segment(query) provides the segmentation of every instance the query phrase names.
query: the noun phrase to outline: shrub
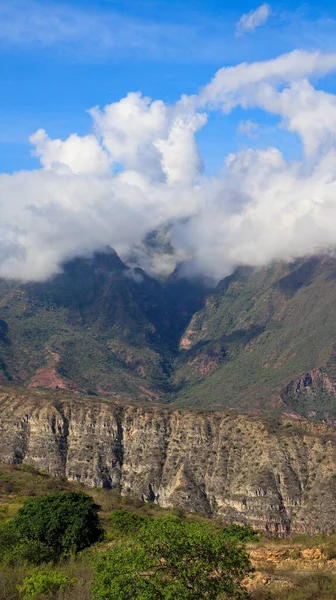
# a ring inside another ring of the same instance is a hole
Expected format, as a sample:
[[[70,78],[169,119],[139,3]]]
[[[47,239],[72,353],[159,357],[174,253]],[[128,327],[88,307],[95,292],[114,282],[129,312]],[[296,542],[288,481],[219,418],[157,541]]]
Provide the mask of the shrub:
[[[52,549],[54,559],[80,551],[101,539],[102,535],[102,529],[100,525],[98,514],[99,507],[93,501],[91,497],[81,492],[62,492],[29,500],[18,512],[17,516],[13,520],[13,526],[22,540],[34,541],[42,543]]]
[[[12,522],[8,522],[0,525],[0,562],[3,562],[5,555],[12,550],[12,548],[20,542],[20,538],[15,528],[14,527]]]
[[[15,566],[24,563],[29,563],[37,566],[43,563],[52,561],[54,557],[53,549],[36,540],[23,540],[18,543],[10,547],[3,553],[1,562],[6,566],[14,567]]]
[[[146,522],[149,518],[134,512],[123,510],[115,510],[110,514],[109,520],[113,528],[113,531],[122,536],[132,535],[138,532],[141,526]]]
[[[71,586],[72,582],[65,574],[49,570],[51,571],[39,571],[25,578],[22,585],[18,586],[18,590],[22,594],[23,600],[32,600],[42,595],[51,596],[57,592],[65,590]]]
[[[257,532],[248,524],[243,526],[239,525],[233,523],[224,527],[221,533],[224,537],[232,538],[238,541],[242,542],[257,541],[260,537],[258,532]]]
[[[330,561],[331,560],[336,558],[336,534],[333,535],[328,538],[328,540],[326,546],[326,551],[327,557]]]
[[[52,560],[54,555],[53,550],[44,543],[37,540],[32,540],[22,539],[14,524],[13,520],[1,525],[0,526],[0,563],[6,566],[14,566],[23,563],[30,563],[36,565],[38,565],[44,562],[48,562]]]
[[[104,553],[99,553],[93,560],[94,579],[93,586],[93,600],[198,600],[202,599],[215,600],[220,593],[226,593],[229,598],[238,600],[248,597],[240,584],[241,580],[250,570],[250,562],[244,549],[234,539],[218,534],[213,527],[197,523],[189,523],[173,517],[150,519],[142,526],[132,542],[122,542]]]

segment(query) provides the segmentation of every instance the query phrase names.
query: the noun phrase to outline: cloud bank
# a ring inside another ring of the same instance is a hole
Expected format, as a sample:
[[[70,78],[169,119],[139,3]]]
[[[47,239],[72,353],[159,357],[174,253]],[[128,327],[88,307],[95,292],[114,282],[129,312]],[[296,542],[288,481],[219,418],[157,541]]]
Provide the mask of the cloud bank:
[[[84,136],[73,134],[65,140],[51,139],[45,131],[39,130],[30,137],[34,154],[39,157],[41,169],[0,175],[0,276],[27,280],[43,280],[58,272],[65,260],[78,255],[87,255],[107,245],[112,246],[124,260],[133,265],[138,264],[155,273],[167,273],[180,259],[187,258],[190,271],[218,279],[230,273],[239,264],[262,265],[274,260],[286,260],[336,245],[336,96],[313,87],[311,80],[336,70],[336,54],[326,55],[296,51],[273,60],[222,68],[198,94],[183,97],[174,105],[148,99],[137,92],[102,108],[95,107],[89,111],[93,121],[92,132]],[[222,111],[223,118],[237,107],[261,109],[279,117],[279,125],[301,138],[303,153],[302,160],[290,161],[275,147],[264,149],[248,149],[223,157],[223,168],[216,177],[206,178],[197,142],[197,132],[206,126],[210,111]],[[144,239],[153,231],[161,231],[162,247],[149,251]]]
[[[236,31],[239,36],[247,32],[252,32],[258,27],[262,25],[266,22],[269,17],[271,13],[271,6],[267,3],[263,3],[265,4],[260,5],[257,9],[253,10],[246,14],[243,14],[239,21],[237,22],[236,27]]]

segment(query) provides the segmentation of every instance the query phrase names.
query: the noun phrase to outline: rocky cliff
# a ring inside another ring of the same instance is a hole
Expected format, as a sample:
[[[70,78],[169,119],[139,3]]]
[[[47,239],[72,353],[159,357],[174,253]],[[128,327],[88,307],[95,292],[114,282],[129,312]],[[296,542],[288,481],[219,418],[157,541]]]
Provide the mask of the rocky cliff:
[[[8,463],[28,463],[55,476],[67,478],[91,486],[101,486],[118,490],[122,494],[154,501],[165,507],[176,506],[238,522],[247,522],[274,532],[331,530],[336,527],[336,429],[323,424],[242,416],[220,412],[202,412],[166,409],[159,406],[124,405],[110,400],[78,397],[60,392],[44,392],[40,390],[23,393],[15,389],[0,391],[0,461]]]

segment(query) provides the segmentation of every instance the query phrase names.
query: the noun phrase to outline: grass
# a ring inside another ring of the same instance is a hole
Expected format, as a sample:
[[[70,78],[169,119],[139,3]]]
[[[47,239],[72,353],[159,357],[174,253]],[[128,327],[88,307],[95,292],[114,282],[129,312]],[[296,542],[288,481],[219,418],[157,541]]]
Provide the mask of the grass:
[[[336,578],[332,573],[322,573],[304,574],[293,574],[289,579],[279,578],[277,581],[256,589],[253,593],[253,600],[334,600],[336,596]]]
[[[249,578],[247,584],[252,600],[330,600],[336,598],[336,535],[326,537],[319,535],[296,534],[290,538],[282,539],[261,537],[258,542],[249,543],[247,548],[256,572]],[[122,509],[130,510],[141,515],[160,516],[174,513],[183,518],[207,522],[207,518],[200,515],[186,515],[177,509],[173,510],[163,509],[152,503],[147,503],[127,497],[122,497],[110,490],[93,488],[89,489],[81,485],[54,478],[27,465],[18,466],[0,464],[0,523],[10,519],[28,498],[61,491],[80,490],[90,494],[101,507],[101,518],[106,533],[104,542],[99,545],[103,549],[114,543],[115,537],[110,515],[113,510]],[[55,600],[91,600],[90,589],[91,582],[90,549],[81,554],[58,564],[52,568],[65,575],[74,582],[69,590],[60,591],[49,597]],[[0,570],[0,600],[21,600],[18,587],[26,576],[31,574],[34,570],[31,566],[23,565],[13,568],[1,565]],[[211,520],[216,525],[221,528],[222,522]]]

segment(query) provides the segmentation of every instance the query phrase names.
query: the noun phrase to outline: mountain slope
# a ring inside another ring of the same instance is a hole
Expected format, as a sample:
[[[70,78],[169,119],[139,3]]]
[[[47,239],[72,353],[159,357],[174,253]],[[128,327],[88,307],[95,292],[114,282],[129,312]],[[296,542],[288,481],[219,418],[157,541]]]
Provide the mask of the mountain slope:
[[[160,284],[140,270],[130,270],[124,265],[113,251],[95,254],[92,259],[75,259],[65,265],[63,273],[44,283],[19,284],[2,280],[0,286],[0,340],[2,380],[34,386],[57,387],[95,393],[127,394],[145,398],[158,397],[167,389],[171,357],[171,334],[169,308]]]
[[[281,409],[321,415],[326,414],[336,416],[335,385],[336,377],[335,361],[336,323],[335,317],[336,297],[336,260],[330,257],[315,257],[290,264],[275,264],[259,270],[240,268],[231,276],[220,282],[214,293],[207,298],[204,308],[194,315],[180,342],[180,353],[176,365],[176,383],[180,388],[179,403],[204,406],[208,404],[227,407]]]
[[[127,403],[104,398],[92,398],[48,390],[16,390],[0,389],[0,462],[12,464],[30,464],[45,472],[90,486],[112,488],[127,497],[154,501],[163,507],[179,507],[187,511],[216,516],[228,522],[248,523],[274,533],[334,531],[336,526],[336,428],[326,424],[244,415],[235,415],[222,411],[173,410],[154,404]]]
[[[87,258],[74,259],[65,264],[63,272],[47,282],[22,284],[0,280],[0,382],[32,387],[47,387],[140,400],[174,401],[176,405],[233,408],[252,411],[281,411],[322,419],[336,419],[336,318],[336,260],[332,257],[314,257],[289,264],[277,263],[258,270],[242,266],[211,290],[200,280],[187,280],[180,277],[179,269],[165,281],[158,282],[140,269],[128,269],[111,249]]]

